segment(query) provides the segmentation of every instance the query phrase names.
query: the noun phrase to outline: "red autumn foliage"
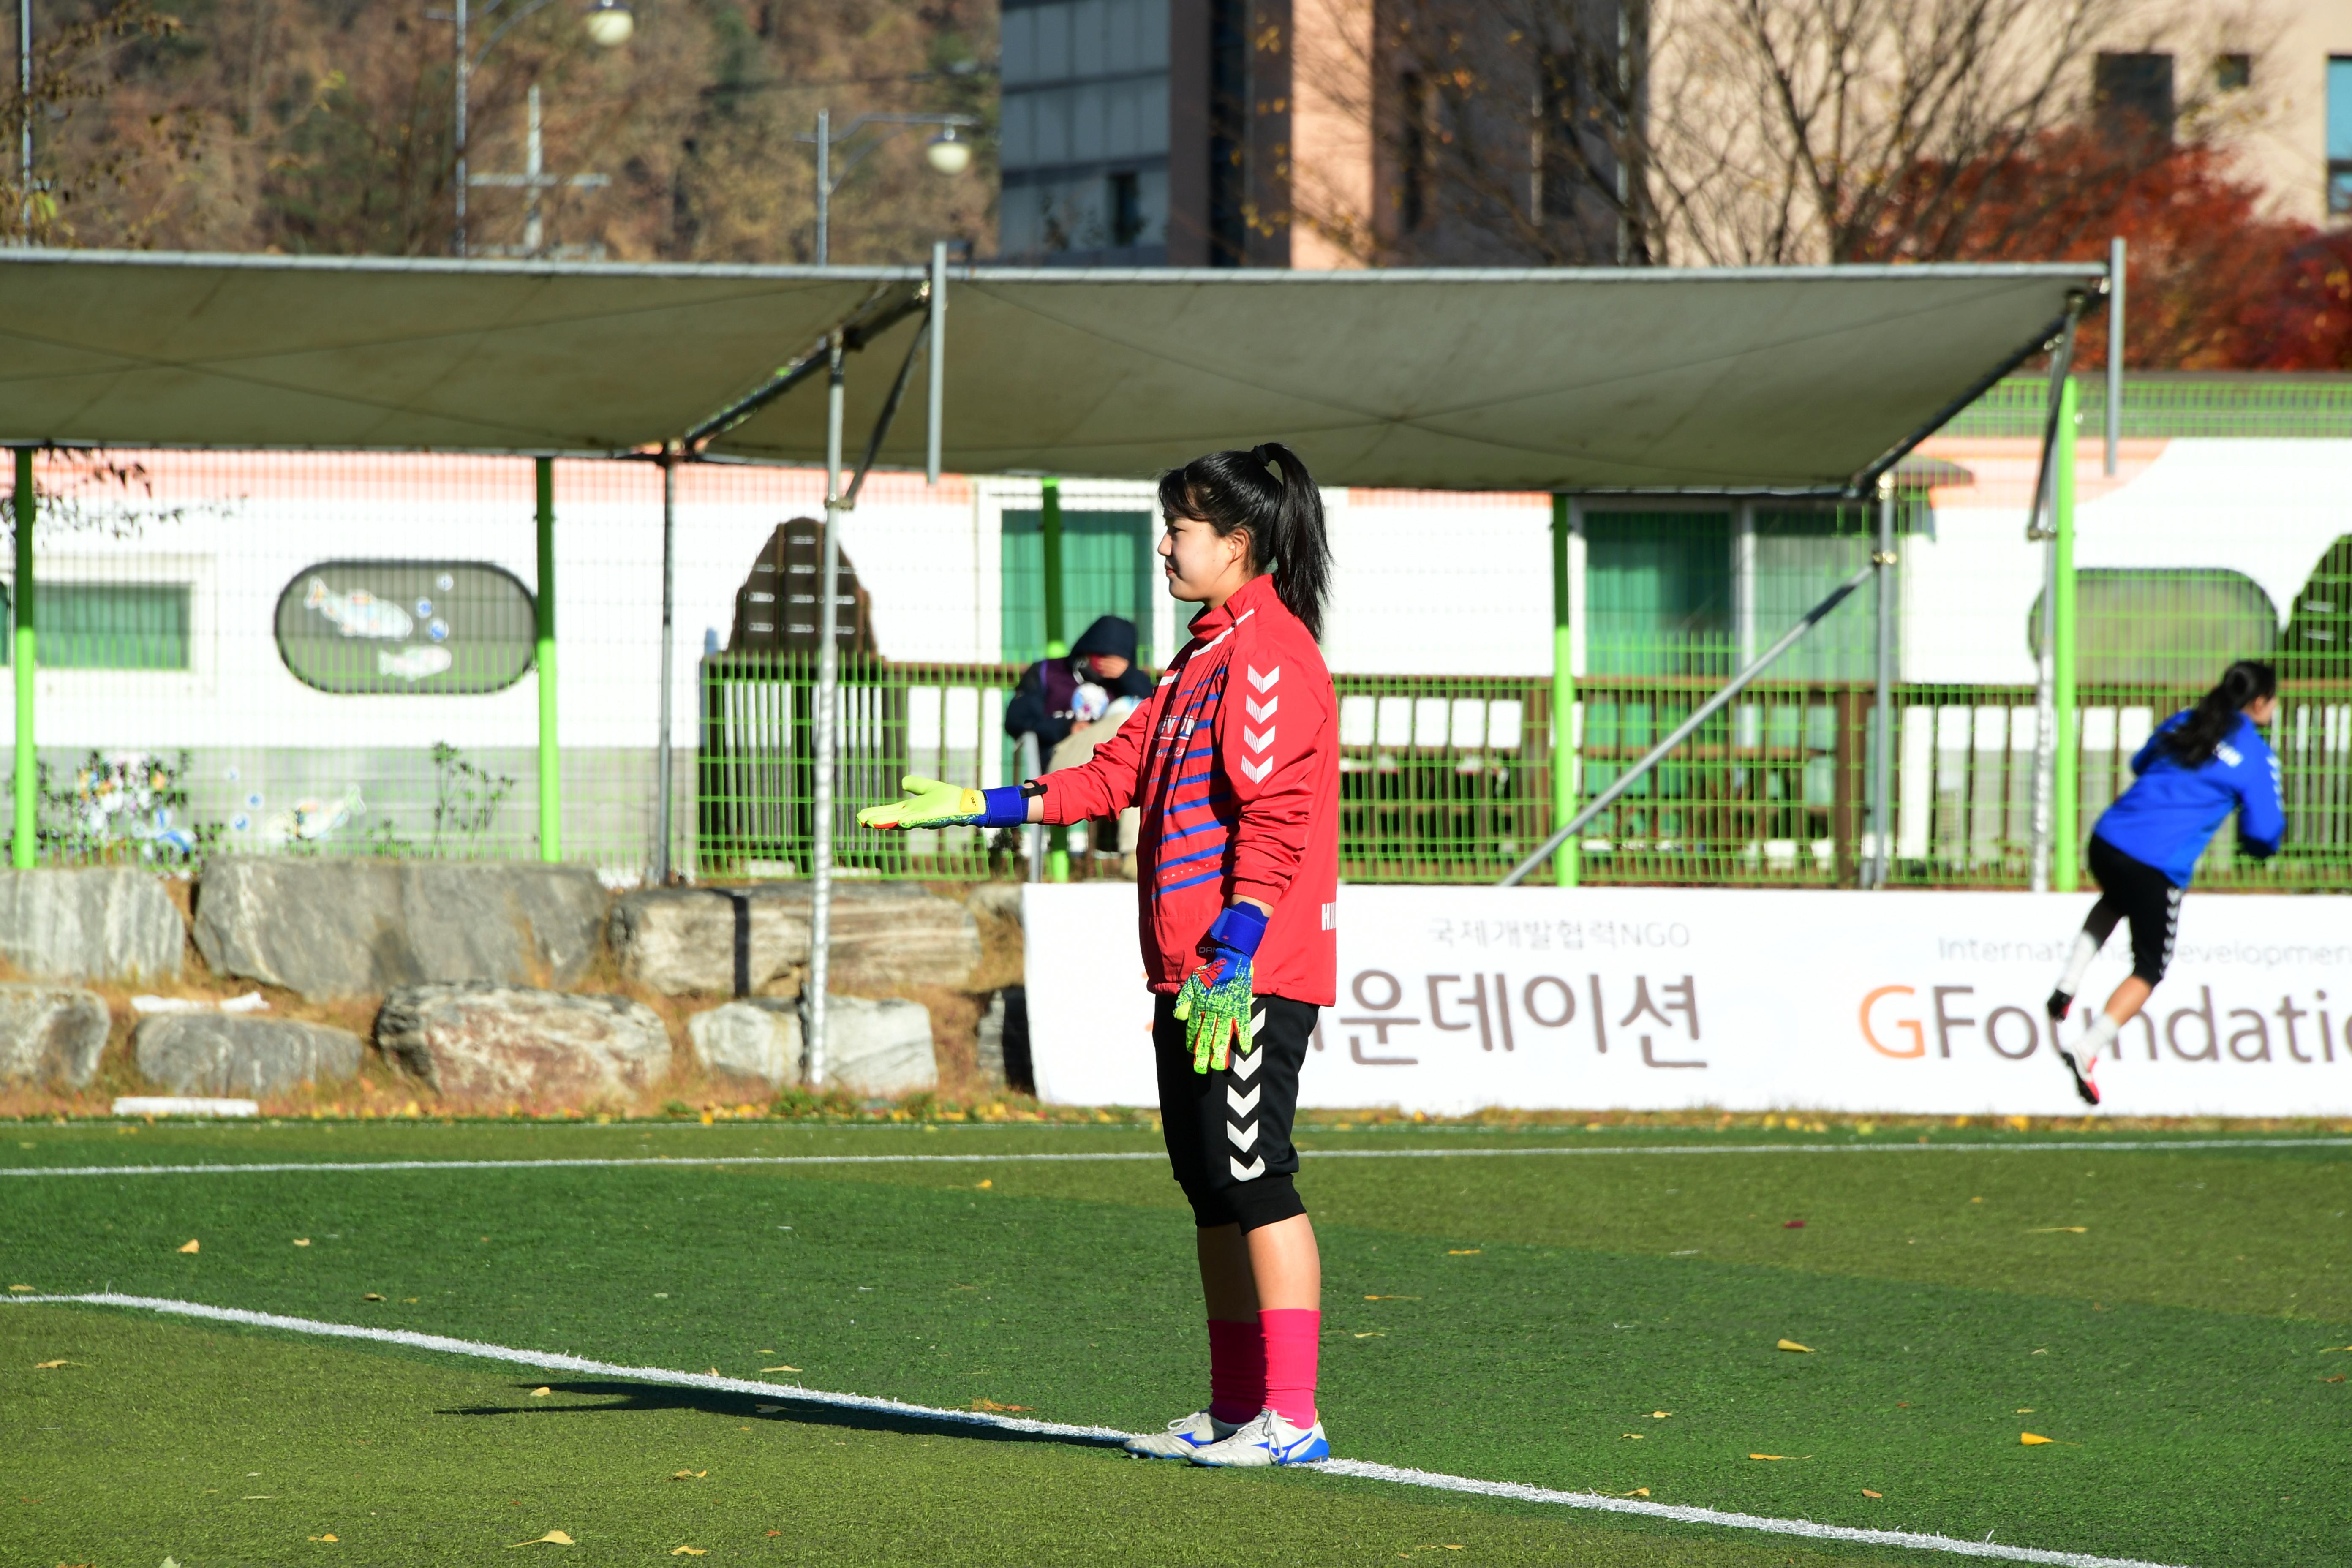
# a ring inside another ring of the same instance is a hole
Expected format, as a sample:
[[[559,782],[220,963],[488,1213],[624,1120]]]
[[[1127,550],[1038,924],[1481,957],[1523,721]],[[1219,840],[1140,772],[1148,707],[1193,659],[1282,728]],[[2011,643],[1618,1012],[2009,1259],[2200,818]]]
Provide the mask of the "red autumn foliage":
[[[2261,187],[2232,174],[2225,153],[2206,144],[2115,138],[2072,129],[2043,137],[2031,153],[1958,171],[1922,164],[1880,230],[1888,242],[1854,260],[2105,260],[2112,235],[2127,239],[2126,363],[2141,369],[2352,370],[2352,232],[2318,230],[2298,221],[2263,216]],[[2103,363],[2106,350],[2104,311],[2086,314],[2077,346],[2078,363]]]

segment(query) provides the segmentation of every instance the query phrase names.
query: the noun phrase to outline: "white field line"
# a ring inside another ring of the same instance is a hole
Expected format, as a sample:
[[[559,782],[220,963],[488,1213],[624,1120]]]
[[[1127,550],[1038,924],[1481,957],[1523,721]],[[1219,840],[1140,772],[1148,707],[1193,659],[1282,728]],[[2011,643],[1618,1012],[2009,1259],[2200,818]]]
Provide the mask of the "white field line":
[[[1130,1435],[1108,1427],[1043,1422],[994,1414],[929,1407],[888,1399],[702,1373],[614,1363],[427,1333],[333,1322],[164,1299],[110,1292],[8,1296],[10,1303],[94,1305],[134,1309],[317,1336],[368,1341],[553,1371],[626,1379],[657,1385],[770,1396],[802,1403],[987,1427],[1020,1434],[1118,1442]],[[1473,1479],[1352,1460],[1330,1460],[1307,1468],[1336,1475],[1413,1487],[1819,1540],[1874,1544],[2066,1568],[2167,1568],[2149,1562],[1954,1539],[1934,1534],[1856,1528]]]
[[[0,1166],[0,1177],[96,1176],[255,1173],[601,1168],[1042,1163],[1109,1163],[1161,1160],[1160,1150],[1054,1152],[513,1159],[509,1160],[404,1160],[331,1162],[268,1162],[62,1167]],[[1304,1159],[1444,1159],[1477,1157],[1695,1155],[1809,1153],[2054,1152],[2247,1151],[2290,1148],[2352,1148],[2352,1138],[2134,1141],[2103,1142],[1789,1144],[1643,1146],[1626,1145],[1446,1149],[1299,1149]]]

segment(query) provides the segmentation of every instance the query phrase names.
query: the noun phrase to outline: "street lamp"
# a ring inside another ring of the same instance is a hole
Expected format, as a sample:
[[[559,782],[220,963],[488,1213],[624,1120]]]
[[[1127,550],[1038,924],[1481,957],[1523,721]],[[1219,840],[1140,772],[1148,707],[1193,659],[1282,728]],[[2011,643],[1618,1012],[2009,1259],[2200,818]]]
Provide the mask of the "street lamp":
[[[814,144],[816,163],[816,215],[815,261],[820,267],[829,263],[829,199],[862,159],[890,134],[910,126],[943,127],[925,146],[926,161],[935,172],[950,178],[968,170],[972,157],[972,144],[958,134],[959,129],[975,127],[981,122],[972,116],[958,114],[869,114],[859,116],[835,135],[830,128],[829,110],[820,109],[814,134],[800,133],[795,140]],[[837,146],[845,146],[869,128],[881,128],[873,140],[846,162],[838,178],[832,174],[832,151]]]
[[[457,0],[453,12],[427,12],[428,18],[453,21],[456,70],[454,121],[455,174],[453,251],[460,258],[467,254],[468,121],[470,77],[499,41],[522,21],[552,1],[530,0],[509,14],[478,51],[468,50],[468,29],[471,14],[469,0]],[[634,34],[634,15],[625,0],[594,0],[581,19],[585,37],[599,47],[610,48],[625,44]],[[490,0],[479,9],[485,17],[499,10],[508,0]]]
[[[929,142],[926,148],[926,158],[930,166],[940,174],[950,177],[961,174],[969,168],[972,155],[971,144],[959,136],[955,125],[950,125]]]

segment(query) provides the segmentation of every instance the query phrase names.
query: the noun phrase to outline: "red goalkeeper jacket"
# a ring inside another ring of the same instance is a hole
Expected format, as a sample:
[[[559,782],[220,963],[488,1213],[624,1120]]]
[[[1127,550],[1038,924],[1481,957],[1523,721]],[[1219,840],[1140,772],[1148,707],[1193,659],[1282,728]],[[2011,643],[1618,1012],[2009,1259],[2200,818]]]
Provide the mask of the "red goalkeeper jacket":
[[[1189,625],[1192,637],[1147,701],[1085,765],[1045,775],[1044,821],[1061,825],[1140,807],[1138,862],[1141,948],[1152,990],[1174,994],[1198,962],[1197,946],[1220,910],[1236,895],[1265,902],[1273,911],[1253,966],[1254,991],[1319,1006],[1335,1003],[1339,752],[1336,697],[1316,641],[1261,574],[1218,608],[1202,611]]]

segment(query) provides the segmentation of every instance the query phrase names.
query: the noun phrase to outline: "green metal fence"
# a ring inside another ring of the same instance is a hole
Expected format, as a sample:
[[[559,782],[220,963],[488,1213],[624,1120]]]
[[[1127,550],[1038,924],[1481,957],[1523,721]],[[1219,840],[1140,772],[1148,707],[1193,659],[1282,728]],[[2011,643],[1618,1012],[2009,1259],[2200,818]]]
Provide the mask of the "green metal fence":
[[[1850,679],[1760,682],[1592,823],[1579,845],[1580,879],[1588,885],[1855,886],[1874,847],[1869,830],[1867,760],[1876,715],[1874,689]],[[1341,878],[1359,883],[1491,882],[1550,834],[1552,822],[1550,684],[1538,679],[1337,677],[1341,748]],[[907,771],[978,786],[1007,781],[997,735],[1017,666],[907,666],[873,662],[846,666],[836,854],[845,874],[950,880],[1019,875],[1020,858],[1011,837],[968,827],[887,836],[856,827],[856,805],[889,797]],[[2032,688],[1897,685],[1894,689],[1892,880],[1912,887],[2020,888],[2029,879],[2036,713]],[[705,659],[697,847],[701,876],[801,875],[813,824],[807,669],[786,662],[730,654]],[[2198,873],[2201,886],[2306,890],[2352,888],[2352,680],[2287,684],[2273,729],[2289,819],[2288,847],[2268,864],[2240,858],[2229,832],[2218,835]],[[1579,683],[1579,799],[1591,799],[1720,684],[1711,676],[1590,677]],[[2131,779],[2129,763],[2158,722],[2195,700],[2201,687],[2085,683],[2076,711],[2081,837]]]

